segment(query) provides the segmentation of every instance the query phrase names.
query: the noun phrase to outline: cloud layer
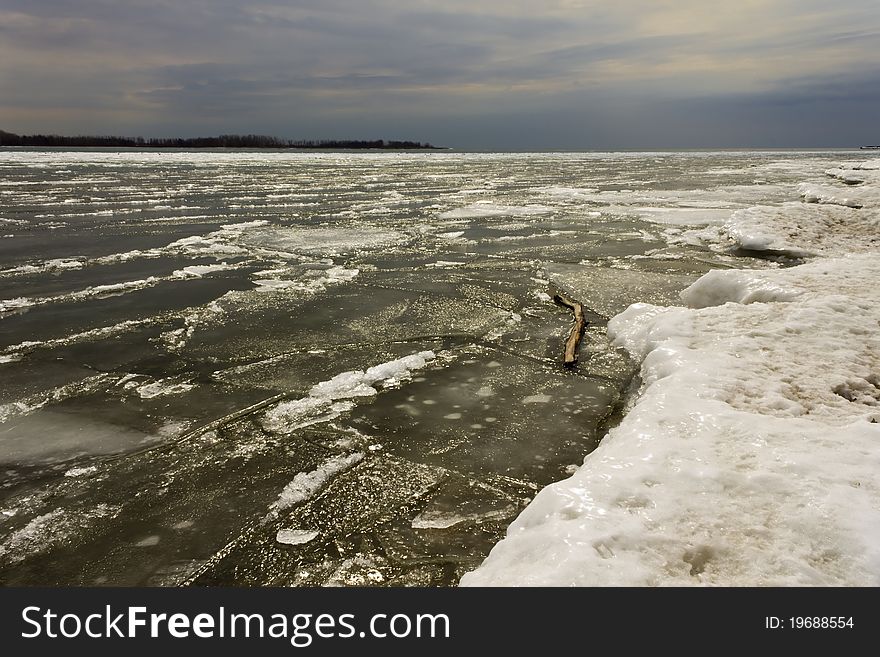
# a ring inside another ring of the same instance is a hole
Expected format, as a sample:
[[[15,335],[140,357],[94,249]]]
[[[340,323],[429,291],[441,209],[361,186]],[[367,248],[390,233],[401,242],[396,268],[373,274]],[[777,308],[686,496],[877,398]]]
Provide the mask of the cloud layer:
[[[876,140],[880,70],[880,7],[875,0],[742,0],[736,3],[712,3],[701,0],[481,0],[287,0],[0,0],[0,128],[19,132],[102,133],[203,135],[221,132],[264,132],[286,137],[421,138],[461,148],[633,148],[715,146],[828,146]]]

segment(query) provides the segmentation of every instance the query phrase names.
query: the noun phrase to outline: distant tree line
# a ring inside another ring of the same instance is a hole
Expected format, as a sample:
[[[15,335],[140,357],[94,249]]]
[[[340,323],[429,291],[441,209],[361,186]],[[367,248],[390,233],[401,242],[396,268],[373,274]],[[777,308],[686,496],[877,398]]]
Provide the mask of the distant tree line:
[[[395,140],[287,140],[271,136],[259,135],[222,135],[215,137],[181,138],[155,138],[108,136],[93,136],[21,135],[0,131],[0,146],[75,147],[124,147],[147,148],[216,148],[301,149],[436,149],[440,148],[427,143]]]

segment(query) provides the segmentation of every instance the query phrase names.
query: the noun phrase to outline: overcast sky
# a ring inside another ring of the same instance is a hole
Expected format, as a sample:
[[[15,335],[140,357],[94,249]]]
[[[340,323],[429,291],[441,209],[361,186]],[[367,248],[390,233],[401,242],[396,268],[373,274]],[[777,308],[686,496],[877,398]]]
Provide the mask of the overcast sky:
[[[0,0],[0,129],[21,133],[194,136],[224,133],[257,133],[296,138],[378,138],[423,140],[457,148],[512,150],[759,146],[845,146],[880,142],[880,0],[291,0]]]

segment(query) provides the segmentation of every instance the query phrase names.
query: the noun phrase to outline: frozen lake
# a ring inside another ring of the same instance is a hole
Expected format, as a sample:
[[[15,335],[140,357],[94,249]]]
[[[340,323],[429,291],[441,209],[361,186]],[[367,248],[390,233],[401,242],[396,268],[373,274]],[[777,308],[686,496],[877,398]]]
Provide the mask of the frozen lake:
[[[748,152],[532,154],[55,151],[0,148],[0,582],[9,585],[61,584],[164,585],[451,585],[479,565],[538,490],[573,473],[618,418],[638,365],[606,338],[606,323],[633,303],[675,304],[680,291],[715,268],[775,269],[799,262],[805,252],[720,238],[720,229],[735,213],[795,203],[827,182],[825,170],[866,156],[857,152]],[[560,352],[572,317],[550,299],[559,290],[584,302],[589,322],[577,370],[563,369]],[[773,223],[773,213],[752,217],[757,224]]]

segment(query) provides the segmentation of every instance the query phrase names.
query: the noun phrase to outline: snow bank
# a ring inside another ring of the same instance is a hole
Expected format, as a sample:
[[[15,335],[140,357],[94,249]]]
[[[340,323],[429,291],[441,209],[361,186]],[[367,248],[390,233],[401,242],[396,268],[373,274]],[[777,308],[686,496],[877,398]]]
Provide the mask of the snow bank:
[[[880,168],[874,163],[864,163],[864,164],[846,168],[839,167],[826,170],[826,174],[847,184],[854,185],[865,183],[869,183],[873,185],[880,185]]]
[[[704,308],[729,302],[741,304],[747,304],[760,302],[793,301],[805,291],[793,284],[778,280],[781,276],[764,276],[765,272],[758,271],[738,270],[727,271],[715,270],[707,273],[682,293],[682,298],[691,308]]]
[[[836,206],[808,206],[798,203],[775,207],[761,206],[735,212],[721,230],[739,247],[748,250],[773,252],[798,257],[837,252],[854,252],[876,247],[876,237],[879,226],[876,217],[856,219],[857,211],[846,207]],[[845,231],[838,230],[843,226],[847,227]]]
[[[871,163],[864,163],[846,168],[835,168],[825,172],[849,184],[819,185],[802,184],[798,187],[806,203],[788,202],[773,206],[763,205],[738,210],[721,226],[720,233],[741,249],[774,253],[798,257],[821,256],[837,256],[855,253],[874,252],[880,245],[880,170],[870,169]]]
[[[880,585],[880,435],[880,413],[880,293],[865,280],[880,280],[880,265],[872,255],[816,263],[788,270],[755,272],[752,286],[743,271],[712,272],[686,291],[685,298],[724,304],[698,309],[633,306],[609,325],[617,344],[642,357],[643,391],[636,405],[571,478],[545,488],[513,524],[482,566],[462,579],[465,585],[688,585]],[[781,290],[802,289],[792,300],[741,304],[745,290],[769,284]]]
[[[812,203],[840,205],[849,207],[858,208],[880,204],[880,189],[873,187],[852,187],[848,186],[844,187],[837,186],[802,183],[799,187],[800,193],[805,202]]]
[[[642,388],[631,411],[569,479],[545,487],[509,528],[506,536],[477,570],[464,576],[462,585],[664,585],[877,586],[880,582],[880,284],[880,260],[875,252],[824,259],[786,269],[711,271],[681,294],[687,307],[632,306],[609,322],[609,335],[641,361]],[[850,217],[859,222],[873,210],[869,206]],[[788,209],[777,216],[794,217]]]

